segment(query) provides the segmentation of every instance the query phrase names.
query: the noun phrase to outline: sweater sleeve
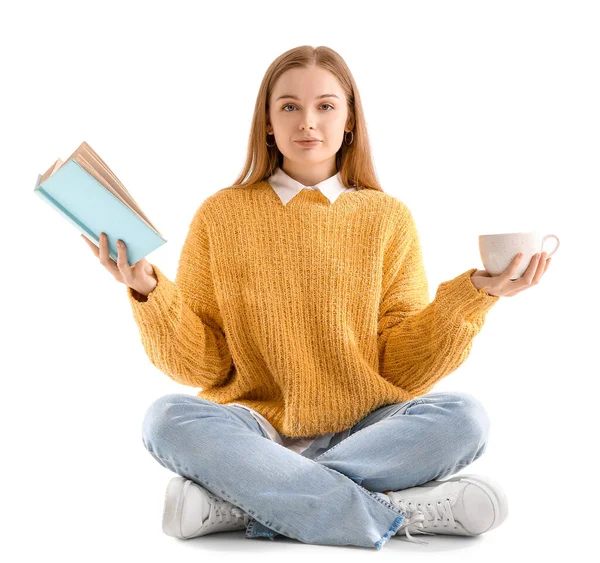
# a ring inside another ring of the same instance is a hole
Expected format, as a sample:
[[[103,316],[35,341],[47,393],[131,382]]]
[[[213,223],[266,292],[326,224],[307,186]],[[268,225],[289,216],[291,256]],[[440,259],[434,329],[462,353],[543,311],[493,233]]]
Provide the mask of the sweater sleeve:
[[[403,215],[399,218],[385,255],[382,295],[379,314],[378,333],[379,363],[381,376],[416,397],[429,392],[437,382],[457,369],[469,356],[474,337],[481,331],[487,313],[500,298],[475,287],[470,278],[477,268],[472,268],[453,279],[440,284],[434,300],[430,302],[428,284],[424,269],[420,242],[412,214],[403,203]]]
[[[194,216],[180,256],[175,282],[168,279],[158,267],[152,264],[158,283],[145,301],[138,301],[131,288],[127,285],[127,294],[146,354],[154,365],[175,381],[183,385],[206,388],[223,384],[232,366],[232,359],[223,328],[222,319],[217,305],[211,272],[209,241],[201,206]]]

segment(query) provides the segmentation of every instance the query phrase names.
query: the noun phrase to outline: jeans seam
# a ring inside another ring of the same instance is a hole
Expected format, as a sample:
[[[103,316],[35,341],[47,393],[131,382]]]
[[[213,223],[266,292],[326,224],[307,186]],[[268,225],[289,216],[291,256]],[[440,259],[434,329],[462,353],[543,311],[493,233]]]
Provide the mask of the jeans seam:
[[[362,492],[386,507],[391,509],[398,514],[406,518],[406,512],[387,502],[381,497],[375,493],[358,484],[345,474],[341,473],[336,470],[321,464],[319,466],[328,471],[332,471],[338,474],[347,479],[355,486],[359,488]]]

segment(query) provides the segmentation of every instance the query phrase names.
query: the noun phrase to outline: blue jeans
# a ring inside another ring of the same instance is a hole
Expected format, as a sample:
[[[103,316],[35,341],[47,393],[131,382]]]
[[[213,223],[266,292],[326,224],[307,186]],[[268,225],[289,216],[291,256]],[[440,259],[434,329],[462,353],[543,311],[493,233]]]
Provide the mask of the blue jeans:
[[[345,437],[312,459],[288,449],[267,438],[250,412],[232,405],[221,405],[187,394],[168,394],[156,400],[145,413],[142,433],[144,445],[157,462],[171,471],[194,482],[238,507],[250,516],[245,538],[266,537],[271,539],[280,534],[304,543],[328,545],[352,545],[380,549],[399,528],[406,514],[375,493],[409,488],[454,474],[480,457],[485,450],[489,428],[489,417],[479,400],[464,392],[432,392],[405,402],[384,406],[373,411],[344,433]]]

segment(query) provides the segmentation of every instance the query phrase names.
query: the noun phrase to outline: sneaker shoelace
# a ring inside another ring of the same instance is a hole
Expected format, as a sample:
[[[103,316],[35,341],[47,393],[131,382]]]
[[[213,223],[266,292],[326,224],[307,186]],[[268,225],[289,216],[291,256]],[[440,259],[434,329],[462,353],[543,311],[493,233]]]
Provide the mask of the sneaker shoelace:
[[[249,518],[247,513],[246,513],[238,507],[227,501],[219,497],[211,495],[211,499],[213,508],[209,519],[211,524],[216,522],[223,523],[224,521],[229,524],[233,524],[237,525],[243,523],[247,525]]]
[[[444,502],[438,501],[436,505],[428,502],[426,506],[421,503],[416,504],[420,508],[413,508],[413,503],[402,500],[395,501],[394,504],[406,512],[407,516],[396,533],[405,532],[407,537],[411,542],[429,545],[429,543],[412,537],[409,532],[418,533],[428,535],[435,535],[437,534],[425,531],[424,528],[430,528],[429,521],[448,521],[455,525],[454,517],[449,499],[447,497]]]

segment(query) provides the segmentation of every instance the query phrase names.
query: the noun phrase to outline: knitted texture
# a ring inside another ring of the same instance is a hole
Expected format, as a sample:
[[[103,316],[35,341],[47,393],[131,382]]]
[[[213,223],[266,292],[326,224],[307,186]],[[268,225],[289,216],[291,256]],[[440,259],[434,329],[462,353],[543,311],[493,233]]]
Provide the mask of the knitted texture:
[[[285,205],[266,181],[250,186],[225,188],[206,198],[196,211],[183,246],[174,283],[153,263],[158,283],[145,302],[138,301],[128,286],[127,293],[143,346],[152,364],[178,383],[201,389],[197,396],[219,404],[240,403],[260,412],[280,433],[296,439],[345,430],[380,406],[406,401],[430,391],[436,383],[459,367],[468,358],[474,338],[482,328],[487,312],[500,298],[475,287],[470,278],[477,267],[439,285],[434,301],[430,301],[419,238],[413,217],[407,206],[389,194],[371,189],[343,192],[333,204],[319,191],[304,189]]]

